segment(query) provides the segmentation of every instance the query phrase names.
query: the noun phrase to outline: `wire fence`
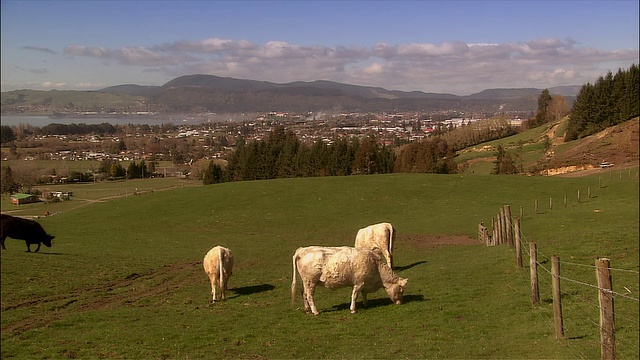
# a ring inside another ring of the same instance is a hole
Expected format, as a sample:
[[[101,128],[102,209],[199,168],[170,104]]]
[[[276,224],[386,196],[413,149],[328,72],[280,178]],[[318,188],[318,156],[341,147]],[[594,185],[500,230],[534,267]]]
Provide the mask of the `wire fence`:
[[[592,359],[600,354],[603,359],[630,357],[635,359],[640,352],[640,341],[638,337],[640,333],[638,309],[640,301],[638,297],[640,291],[639,276],[640,272],[636,269],[626,269],[613,266],[608,267],[613,283],[612,289],[606,289],[595,284],[597,269],[595,265],[563,260],[559,259],[559,268],[563,270],[558,277],[560,282],[562,303],[562,325],[565,336],[564,340],[577,359]],[[542,322],[548,326],[551,334],[555,332],[554,314],[549,308],[553,302],[552,287],[553,272],[551,268],[552,258],[536,247],[536,264],[539,273],[537,277],[540,303],[531,310],[537,314]],[[487,235],[491,232],[480,223],[478,238],[489,246],[507,243],[505,234],[500,234],[500,227],[510,233],[514,241],[520,241],[520,246],[511,246],[515,257],[522,256],[516,253],[518,248],[530,261],[532,256],[529,249],[532,242],[522,230],[522,226],[515,226],[513,218],[492,222],[492,235]],[[615,354],[601,353],[609,350],[602,344],[601,335],[602,328],[601,309],[598,297],[600,292],[610,294],[615,302],[613,316],[615,320]],[[527,288],[530,278],[523,270],[519,275],[523,288]],[[501,209],[499,217],[510,213],[510,209]],[[495,239],[496,236],[503,237],[502,241]],[[588,193],[590,199],[592,191],[590,187]],[[550,208],[554,204],[550,200]],[[529,262],[522,260],[520,264]],[[599,188],[602,183],[600,178]],[[515,245],[512,241],[509,245]]]

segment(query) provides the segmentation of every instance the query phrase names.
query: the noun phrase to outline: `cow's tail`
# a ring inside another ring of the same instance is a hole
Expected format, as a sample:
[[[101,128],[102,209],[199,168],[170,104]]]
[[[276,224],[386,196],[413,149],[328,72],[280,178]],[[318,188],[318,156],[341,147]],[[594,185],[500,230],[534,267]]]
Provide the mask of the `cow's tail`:
[[[390,265],[389,263],[390,268],[393,268],[393,253],[395,238],[396,234],[393,225],[390,225],[389,247],[388,251],[389,255]]]
[[[291,298],[292,306],[295,302],[296,286],[297,273],[296,275],[297,270],[297,266],[298,252],[296,251],[293,256],[292,258],[293,270],[292,278],[291,291]]]
[[[219,246],[219,262],[218,260],[219,266],[219,283],[222,290],[220,291],[222,291],[226,290],[222,287],[224,287],[224,268],[223,264],[224,260],[224,255],[223,248]]]

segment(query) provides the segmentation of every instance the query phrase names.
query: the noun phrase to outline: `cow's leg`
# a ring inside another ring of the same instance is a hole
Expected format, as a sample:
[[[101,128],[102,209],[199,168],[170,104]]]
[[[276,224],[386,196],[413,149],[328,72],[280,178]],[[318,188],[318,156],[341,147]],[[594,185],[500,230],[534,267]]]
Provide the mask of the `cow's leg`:
[[[362,298],[363,307],[366,307],[367,305],[367,293],[365,292],[361,292]]]
[[[356,313],[356,302],[358,294],[364,284],[362,283],[354,285],[352,292],[351,303],[350,307],[351,313]]]
[[[6,250],[5,243],[6,236],[4,236],[4,233],[1,237],[0,241],[2,248],[2,249]]]
[[[308,283],[310,284],[305,284],[305,295],[307,304],[305,306],[305,311],[307,311],[307,306],[309,307],[311,311],[314,315],[318,315],[319,313],[317,309],[314,301],[314,297],[315,289],[316,285],[313,283]]]
[[[36,252],[38,252],[40,248],[41,244],[40,242],[39,242],[37,247],[35,251]]]
[[[311,311],[309,302],[308,297],[308,289],[306,285],[303,285],[303,290],[302,295],[305,313],[309,313]]]
[[[216,280],[212,277],[216,275],[214,274],[215,275],[210,275],[210,279],[212,296],[211,304],[215,303],[216,301]]]
[[[221,287],[221,300],[226,300],[226,293],[228,280],[228,276],[225,276],[223,279],[223,283]]]
[[[30,247],[30,243],[27,242],[26,244],[27,246],[27,252],[31,252]]]

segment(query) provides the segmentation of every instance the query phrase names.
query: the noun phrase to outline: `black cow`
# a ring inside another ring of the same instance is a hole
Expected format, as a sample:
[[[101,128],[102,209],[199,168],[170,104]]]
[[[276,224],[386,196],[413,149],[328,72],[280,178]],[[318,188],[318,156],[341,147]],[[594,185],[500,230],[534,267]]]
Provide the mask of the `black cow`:
[[[27,251],[31,253],[30,246],[33,244],[38,244],[35,253],[39,251],[41,244],[43,244],[48,247],[51,247],[54,236],[47,234],[40,224],[35,221],[3,214],[0,214],[0,237],[2,249],[7,250],[4,243],[7,236],[15,239],[26,240]]]

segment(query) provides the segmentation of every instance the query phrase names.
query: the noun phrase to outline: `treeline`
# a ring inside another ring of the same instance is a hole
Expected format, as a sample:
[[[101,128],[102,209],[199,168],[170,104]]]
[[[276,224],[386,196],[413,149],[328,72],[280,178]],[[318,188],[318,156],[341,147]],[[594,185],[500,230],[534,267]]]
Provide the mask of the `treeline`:
[[[573,140],[585,137],[638,116],[640,103],[640,75],[638,69],[638,65],[634,64],[627,70],[619,69],[615,76],[609,71],[604,77],[600,77],[594,84],[588,83],[582,87],[573,105],[566,134],[565,141]]]
[[[89,124],[81,123],[77,124],[73,123],[71,124],[51,123],[41,128],[40,133],[46,135],[75,135],[98,134],[113,134],[117,132],[117,128],[108,123],[94,124]]]
[[[402,172],[435,173],[447,174],[456,172],[456,165],[454,161],[454,151],[453,147],[448,145],[446,141],[440,138],[435,138],[418,141],[408,144],[401,151],[395,163],[394,172]]]
[[[348,139],[336,137],[330,145],[321,140],[317,141],[310,147],[303,144],[292,131],[285,131],[284,126],[275,126],[265,140],[256,140],[246,143],[241,141],[236,145],[236,149],[228,158],[227,166],[223,169],[219,169],[214,165],[210,166],[204,179],[205,183],[299,177],[332,176],[358,174],[379,174],[392,172],[395,156],[390,148],[379,145],[375,137],[370,136],[360,141],[356,138]]]
[[[468,124],[444,133],[440,137],[448,143],[452,147],[454,152],[486,142],[510,136],[516,134],[517,130],[509,124],[508,119],[494,118],[475,122]]]
[[[407,145],[397,157],[392,148],[379,144],[375,136],[371,135],[361,139],[336,137],[330,145],[320,139],[309,146],[302,143],[292,131],[285,131],[284,126],[276,126],[265,140],[255,140],[248,143],[239,142],[235,150],[228,158],[227,166],[224,167],[212,161],[203,175],[203,183],[209,184],[232,181],[260,180],[267,179],[300,177],[341,176],[363,174],[382,174],[396,172],[415,172],[448,173],[456,172],[453,160],[453,151],[443,139],[425,140]]]
[[[122,166],[118,160],[112,159],[106,159],[101,161],[100,165],[97,171],[110,179],[128,179],[147,178],[155,175],[156,171],[156,164],[152,161],[148,163],[143,160],[138,164],[134,161],[130,162],[126,170]]]

